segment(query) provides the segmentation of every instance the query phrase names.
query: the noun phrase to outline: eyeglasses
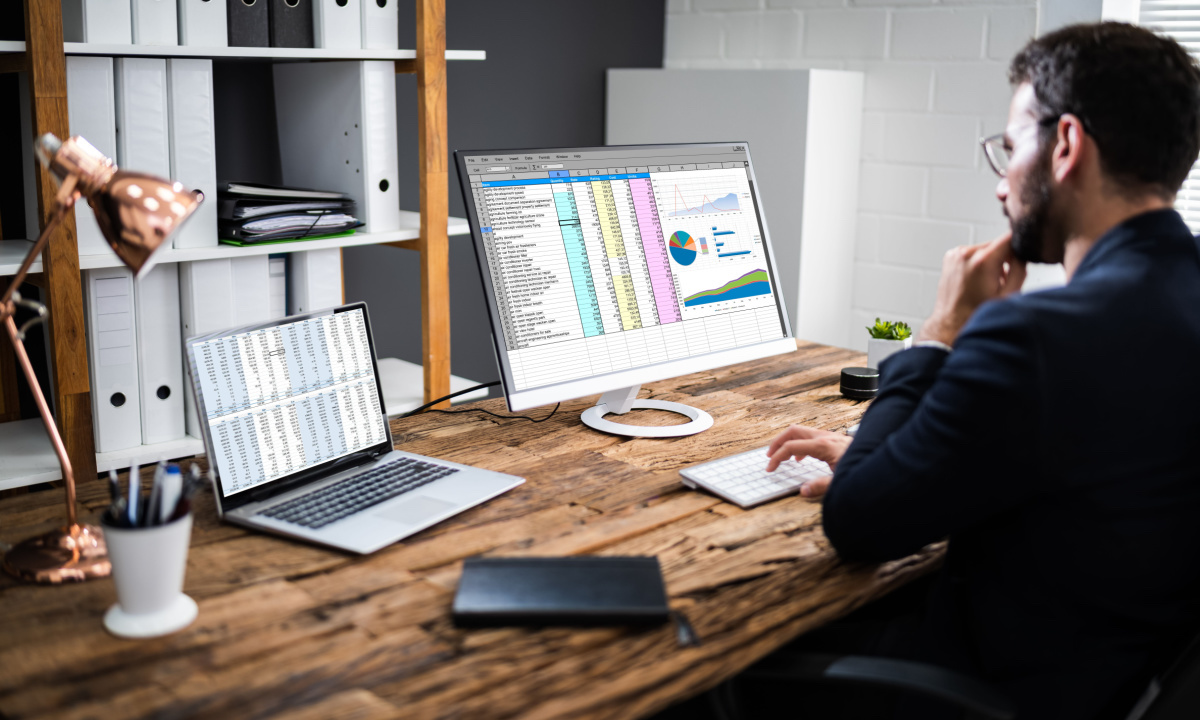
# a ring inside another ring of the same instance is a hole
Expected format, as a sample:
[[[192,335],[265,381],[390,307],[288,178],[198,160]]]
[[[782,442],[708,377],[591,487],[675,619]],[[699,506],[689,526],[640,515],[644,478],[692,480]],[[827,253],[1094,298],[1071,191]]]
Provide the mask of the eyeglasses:
[[[1006,145],[1003,132],[995,135],[980,139],[980,144],[991,167],[996,174],[1001,177],[1006,177],[1008,168],[1013,152],[1013,148]],[[1043,118],[1037,121],[1039,126],[1045,126],[1057,123],[1062,116]],[[1087,131],[1087,127],[1080,118],[1080,123],[1085,125],[1083,130]]]
[[[1006,146],[1004,132],[979,140],[991,168],[1001,178],[1006,177],[1008,167],[1013,151],[1011,147]]]

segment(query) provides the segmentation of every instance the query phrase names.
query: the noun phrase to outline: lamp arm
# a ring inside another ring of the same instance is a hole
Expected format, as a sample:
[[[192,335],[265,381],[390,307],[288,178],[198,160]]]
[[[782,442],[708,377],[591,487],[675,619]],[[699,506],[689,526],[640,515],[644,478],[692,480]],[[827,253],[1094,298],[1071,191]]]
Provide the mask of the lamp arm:
[[[27,276],[29,269],[48,243],[50,237],[60,224],[68,211],[72,208],[79,196],[75,189],[75,182],[73,177],[69,177],[63,184],[56,199],[56,207],[47,225],[40,235],[27,255],[20,268],[9,284],[0,300],[0,317],[8,317],[14,312],[11,302],[13,294]]]
[[[4,317],[3,321],[15,351],[19,363],[23,371],[45,427],[60,464],[67,493],[68,522],[70,527],[77,524],[75,483],[72,465],[68,457],[65,446],[41,389],[13,318],[9,315]]]

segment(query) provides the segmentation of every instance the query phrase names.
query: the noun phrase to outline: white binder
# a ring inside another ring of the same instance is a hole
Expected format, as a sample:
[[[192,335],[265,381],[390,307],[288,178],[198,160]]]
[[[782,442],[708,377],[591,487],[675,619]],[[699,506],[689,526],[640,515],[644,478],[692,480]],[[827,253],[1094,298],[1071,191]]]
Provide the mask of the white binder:
[[[133,276],[126,268],[106,268],[85,271],[85,304],[88,333],[88,357],[91,376],[93,421],[96,452],[110,452],[142,445]]]
[[[178,40],[180,45],[212,47],[226,47],[228,42],[226,3],[220,0],[178,0]]]
[[[179,263],[180,320],[183,339],[228,329],[236,326],[269,321],[269,283],[268,256],[241,257]],[[194,437],[202,437],[192,387],[185,394],[187,433]]]
[[[67,56],[66,64],[69,134],[82,136],[109,158],[116,156],[116,135],[114,73],[113,59],[109,57],[91,56]],[[113,255],[112,251],[100,230],[91,207],[81,198],[74,207],[79,252],[80,256],[95,255]]]
[[[357,217],[367,225],[361,230],[369,233],[399,230],[400,214],[397,190],[398,161],[394,64],[390,61],[353,61],[316,63],[281,63],[274,66],[276,108],[283,184],[349,193],[357,203]],[[322,102],[312,103],[312,97],[322,97]]]
[[[68,42],[82,42],[102,44],[132,44],[131,0],[63,0],[62,4],[64,40]]]
[[[117,57],[115,62],[117,163],[122,169],[150,174],[165,178],[170,176],[166,80],[166,60],[157,58]]]
[[[132,38],[135,45],[179,45],[176,0],[131,0],[132,12]]]
[[[150,444],[179,439],[185,435],[183,368],[180,328],[178,264],[164,263],[155,266],[136,283],[134,292],[137,335],[137,362],[141,403],[141,443]]]
[[[398,35],[398,12],[399,0],[362,0],[362,48],[367,49],[389,49],[393,50],[399,48]]]
[[[274,320],[288,316],[287,305],[287,257],[269,257],[269,290],[270,298],[269,319]]]
[[[313,0],[314,26],[314,44],[316,48],[357,49],[362,48],[361,9],[361,0]],[[367,0],[373,4],[377,0]]]
[[[188,187],[202,192],[205,198],[191,218],[186,221],[174,238],[174,248],[215,247],[218,243],[217,192],[213,98],[213,72],[211,59],[175,59],[167,59],[168,110],[170,177]]]
[[[288,256],[289,266],[288,270],[289,280],[288,314],[296,314],[331,307],[343,304],[343,287],[342,280],[341,253],[339,248],[293,252]]]

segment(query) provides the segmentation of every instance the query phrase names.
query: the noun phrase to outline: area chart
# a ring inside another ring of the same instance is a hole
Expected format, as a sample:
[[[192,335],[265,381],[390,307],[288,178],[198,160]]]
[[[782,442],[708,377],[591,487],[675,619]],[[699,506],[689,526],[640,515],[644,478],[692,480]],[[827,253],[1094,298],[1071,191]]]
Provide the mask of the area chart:
[[[684,307],[691,307],[710,303],[769,294],[771,290],[767,273],[761,269],[756,269],[722,285],[717,288],[699,292],[684,298]]]

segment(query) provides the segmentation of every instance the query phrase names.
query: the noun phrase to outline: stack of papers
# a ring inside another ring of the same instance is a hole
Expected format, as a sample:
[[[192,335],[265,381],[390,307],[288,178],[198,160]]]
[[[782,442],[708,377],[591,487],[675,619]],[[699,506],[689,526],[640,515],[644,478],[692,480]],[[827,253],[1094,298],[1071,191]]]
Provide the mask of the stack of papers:
[[[251,183],[232,182],[222,183],[218,192],[219,206],[218,210],[220,234],[223,242],[241,245],[262,242],[310,239],[345,233],[363,225],[355,216],[356,210],[353,200],[347,194],[325,191],[271,186]]]

